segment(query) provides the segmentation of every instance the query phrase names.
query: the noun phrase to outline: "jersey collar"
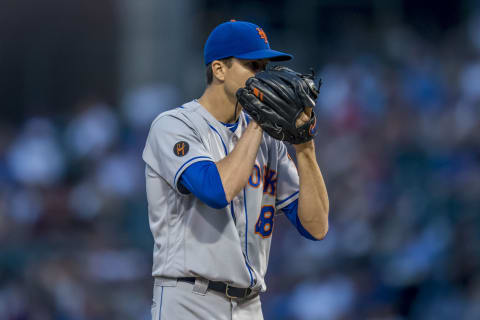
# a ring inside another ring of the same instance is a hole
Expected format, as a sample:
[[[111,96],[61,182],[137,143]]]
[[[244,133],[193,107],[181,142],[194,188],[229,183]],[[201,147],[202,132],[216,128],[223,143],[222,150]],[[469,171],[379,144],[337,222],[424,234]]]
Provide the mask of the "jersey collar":
[[[219,132],[221,132],[223,137],[229,140],[235,135],[238,138],[240,138],[241,134],[245,129],[248,123],[246,119],[246,115],[242,110],[240,113],[239,119],[237,122],[237,128],[232,132],[229,127],[236,124],[227,124],[219,121],[212,115],[195,99],[189,103],[198,105],[198,110],[211,126],[215,127]]]

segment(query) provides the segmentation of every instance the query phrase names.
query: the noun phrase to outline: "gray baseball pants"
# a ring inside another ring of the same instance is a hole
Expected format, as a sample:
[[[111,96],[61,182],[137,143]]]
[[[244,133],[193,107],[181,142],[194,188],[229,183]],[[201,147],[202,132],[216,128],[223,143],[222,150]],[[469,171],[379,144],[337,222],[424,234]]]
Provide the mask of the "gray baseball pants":
[[[152,320],[258,320],[263,320],[260,298],[257,294],[254,298],[244,299],[229,299],[225,295],[215,291],[207,290],[208,282],[196,281],[195,285],[185,282],[178,281],[175,279],[157,278],[155,280],[153,293],[152,316]]]

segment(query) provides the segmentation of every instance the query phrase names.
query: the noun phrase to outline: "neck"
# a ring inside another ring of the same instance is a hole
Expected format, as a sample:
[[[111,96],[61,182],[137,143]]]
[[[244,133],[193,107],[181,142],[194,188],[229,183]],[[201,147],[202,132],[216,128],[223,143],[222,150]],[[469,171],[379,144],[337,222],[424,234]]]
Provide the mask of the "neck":
[[[219,121],[226,123],[232,123],[236,122],[239,116],[241,109],[241,107],[238,103],[236,115],[235,117],[235,112],[236,98],[233,99],[228,96],[227,95],[221,86],[212,84],[207,87],[203,94],[197,101],[211,114]]]

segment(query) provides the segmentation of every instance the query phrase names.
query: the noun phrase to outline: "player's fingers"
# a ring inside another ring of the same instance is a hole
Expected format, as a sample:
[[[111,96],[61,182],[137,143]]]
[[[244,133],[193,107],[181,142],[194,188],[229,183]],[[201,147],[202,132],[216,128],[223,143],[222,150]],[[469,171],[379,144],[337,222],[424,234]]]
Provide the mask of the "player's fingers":
[[[310,116],[308,115],[304,112],[302,112],[299,116],[296,121],[296,127],[300,127],[301,126],[310,120]]]
[[[312,112],[313,108],[311,107],[306,107],[304,111],[308,117],[308,119],[310,119]]]

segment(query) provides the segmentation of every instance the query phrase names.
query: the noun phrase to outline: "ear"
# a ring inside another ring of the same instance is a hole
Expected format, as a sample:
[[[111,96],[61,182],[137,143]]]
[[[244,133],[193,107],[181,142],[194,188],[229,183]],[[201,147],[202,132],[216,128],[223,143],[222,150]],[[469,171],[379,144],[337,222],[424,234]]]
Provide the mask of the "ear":
[[[225,74],[226,66],[223,62],[218,60],[214,60],[211,65],[213,77],[220,81],[224,81],[225,79]]]

